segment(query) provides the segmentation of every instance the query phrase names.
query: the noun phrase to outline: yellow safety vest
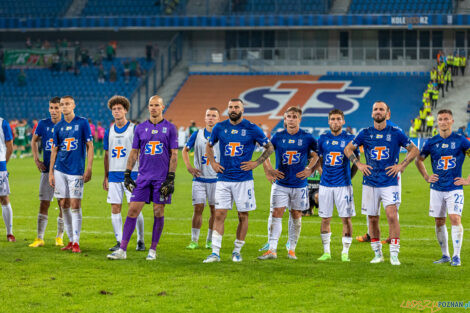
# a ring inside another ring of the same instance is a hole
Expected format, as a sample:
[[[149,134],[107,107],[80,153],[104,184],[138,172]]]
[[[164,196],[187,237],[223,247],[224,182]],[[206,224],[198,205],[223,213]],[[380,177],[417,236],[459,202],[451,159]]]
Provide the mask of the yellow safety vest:
[[[437,128],[433,128],[432,132],[432,136],[434,136],[438,134],[438,132]]]
[[[409,133],[409,137],[412,138],[417,138],[417,132],[413,126],[410,126]]]
[[[424,107],[425,111],[429,111],[430,113],[431,109],[431,105],[429,100],[424,103]]]
[[[449,69],[445,74],[445,78],[444,76],[445,81],[450,81],[448,82],[452,81],[451,71]]]
[[[429,128],[429,126],[433,126],[434,124],[434,116],[430,115],[426,117],[426,124]]]
[[[444,82],[444,76],[441,72],[441,74],[438,74],[438,79],[437,77],[438,83],[443,84]]]
[[[420,118],[415,118],[414,123],[416,131],[417,129],[418,131],[421,127],[422,123]]]
[[[439,91],[437,90],[433,90],[433,92],[432,99],[434,100],[438,100],[439,96]]]
[[[430,78],[433,82],[437,77],[437,71],[431,71],[430,74]]]
[[[453,63],[454,61],[453,56],[448,56],[447,59],[447,63],[448,65],[452,65],[453,67]]]
[[[424,109],[421,109],[419,112],[419,116],[421,120],[426,119],[427,114],[426,114]]]
[[[454,66],[458,66],[456,67],[460,66],[460,58],[458,57],[454,57]]]
[[[428,83],[427,88],[428,88],[427,91],[428,92],[433,89],[433,84],[432,83]]]
[[[466,57],[464,56],[460,58],[460,66],[465,67],[466,65]]]
[[[445,64],[444,62],[443,62],[439,64],[438,67],[438,72],[442,72],[444,68]]]

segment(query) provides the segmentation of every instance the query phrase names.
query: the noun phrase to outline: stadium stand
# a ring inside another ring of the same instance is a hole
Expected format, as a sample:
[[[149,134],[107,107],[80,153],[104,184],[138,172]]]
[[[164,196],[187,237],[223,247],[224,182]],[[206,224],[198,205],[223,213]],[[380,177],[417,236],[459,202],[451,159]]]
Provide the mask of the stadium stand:
[[[172,14],[177,12],[185,6],[178,0],[167,0],[163,1],[147,0],[137,0],[133,1],[121,0],[89,0],[82,12],[82,16],[148,16],[166,14]]]
[[[327,13],[331,6],[333,0],[255,0],[257,1],[252,0],[248,1],[233,1],[232,3],[231,12],[238,14],[264,14],[272,12],[293,13],[310,13],[323,14]]]
[[[438,13],[453,13],[453,0],[413,0],[409,1],[399,0],[352,0],[349,9],[349,13],[356,14],[366,14],[373,13],[377,14],[388,13],[431,13],[429,14]]]
[[[71,0],[50,0],[46,1],[38,0],[23,0],[19,1],[15,0],[2,0],[0,3],[0,17],[9,17],[7,18],[16,17],[57,17],[63,15],[67,10],[73,1]]]
[[[108,122],[111,117],[106,105],[109,98],[117,93],[130,98],[139,85],[140,79],[131,76],[127,85],[124,79],[122,58],[116,58],[112,61],[103,61],[104,72],[109,73],[111,66],[115,67],[118,74],[116,83],[106,80],[103,84],[98,84],[98,68],[94,66],[82,66],[78,75],[71,72],[54,72],[49,69],[25,69],[27,81],[25,86],[18,86],[17,77],[20,69],[7,69],[6,74],[6,82],[0,85],[0,115],[6,119],[21,118],[31,119],[43,116],[49,99],[55,96],[71,95],[75,97],[77,105],[77,114],[89,117],[94,121]],[[152,68],[155,62],[148,62],[143,58],[137,60],[143,69],[147,71]]]

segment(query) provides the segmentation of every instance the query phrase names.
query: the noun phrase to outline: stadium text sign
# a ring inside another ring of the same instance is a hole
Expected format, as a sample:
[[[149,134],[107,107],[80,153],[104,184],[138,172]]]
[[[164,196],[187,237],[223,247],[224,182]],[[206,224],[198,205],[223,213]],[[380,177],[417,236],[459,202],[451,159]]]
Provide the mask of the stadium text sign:
[[[411,24],[416,25],[420,24],[423,25],[428,25],[429,23],[428,16],[392,16],[391,19],[390,23],[393,25],[407,25]]]

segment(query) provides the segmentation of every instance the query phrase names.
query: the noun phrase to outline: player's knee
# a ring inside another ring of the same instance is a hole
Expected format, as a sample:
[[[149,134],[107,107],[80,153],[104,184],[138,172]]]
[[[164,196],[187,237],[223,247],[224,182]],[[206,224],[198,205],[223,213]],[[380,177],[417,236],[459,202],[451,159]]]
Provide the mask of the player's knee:
[[[9,204],[9,197],[7,196],[2,196],[1,195],[0,200],[1,205],[5,205]]]
[[[204,208],[204,204],[195,204],[194,207],[194,211],[195,215],[202,215]]]
[[[238,218],[240,223],[247,222],[248,220],[248,212],[238,212]]]
[[[457,226],[461,224],[461,217],[459,215],[453,214],[449,214],[449,218],[452,226]],[[444,224],[442,225],[445,225],[445,221]]]

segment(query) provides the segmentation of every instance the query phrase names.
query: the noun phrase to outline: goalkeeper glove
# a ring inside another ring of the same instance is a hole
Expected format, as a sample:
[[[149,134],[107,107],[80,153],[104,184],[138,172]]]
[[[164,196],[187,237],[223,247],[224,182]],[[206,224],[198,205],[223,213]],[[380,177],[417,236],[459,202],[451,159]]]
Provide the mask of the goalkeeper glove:
[[[160,189],[160,193],[163,197],[167,197],[170,195],[174,192],[174,185],[175,173],[173,172],[169,172],[166,179],[162,184]]]
[[[136,185],[135,181],[131,178],[131,170],[127,169],[126,170],[124,174],[124,184],[127,190],[128,190],[131,192],[133,191],[136,186]]]

